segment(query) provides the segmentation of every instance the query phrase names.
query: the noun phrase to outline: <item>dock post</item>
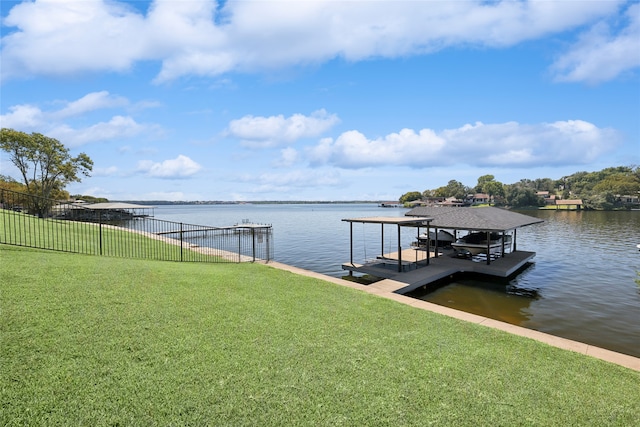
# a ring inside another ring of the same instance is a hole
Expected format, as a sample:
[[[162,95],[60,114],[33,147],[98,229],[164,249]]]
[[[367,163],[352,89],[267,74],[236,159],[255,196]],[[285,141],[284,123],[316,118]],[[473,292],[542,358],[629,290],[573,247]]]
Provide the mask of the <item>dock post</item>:
[[[350,222],[350,262],[352,266],[353,264],[353,222]]]
[[[486,233],[487,249],[486,264],[489,265],[490,265],[491,252],[490,248],[491,244],[490,237],[491,234],[490,231],[487,231]]]
[[[428,224],[427,227],[427,236],[426,263],[428,265],[430,265],[430,237],[429,239],[430,233],[430,224]],[[437,254],[437,248],[436,246],[435,250],[436,256]]]
[[[398,235],[397,235],[398,255],[398,272],[402,272],[402,260],[401,239],[401,227],[399,223],[397,226]]]
[[[380,255],[383,256],[385,255],[384,248],[384,223],[381,223],[381,248]]]

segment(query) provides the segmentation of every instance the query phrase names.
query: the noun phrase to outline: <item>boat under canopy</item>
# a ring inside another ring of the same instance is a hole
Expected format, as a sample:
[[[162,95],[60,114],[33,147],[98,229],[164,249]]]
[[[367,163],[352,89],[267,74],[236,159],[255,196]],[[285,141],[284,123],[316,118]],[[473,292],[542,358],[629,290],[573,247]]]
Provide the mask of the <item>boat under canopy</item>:
[[[458,239],[454,242],[450,246],[459,252],[461,256],[472,256],[481,254],[500,255],[511,251],[511,247],[512,239],[510,235],[506,234],[500,234],[493,232],[472,232]]]
[[[417,207],[406,214],[404,218],[371,217],[365,218],[342,219],[350,224],[350,262],[342,264],[342,268],[349,271],[350,277],[354,272],[392,281],[379,285],[395,289],[395,292],[403,293],[458,273],[475,273],[500,277],[508,277],[527,265],[535,256],[535,252],[521,251],[516,249],[516,228],[545,221],[537,218],[493,207],[477,208],[455,207]],[[363,264],[354,262],[353,239],[353,222],[381,224],[381,242],[384,242],[384,229],[386,224],[396,224],[398,229],[397,251],[393,253],[384,253],[373,260],[365,259]],[[449,235],[458,238],[458,231],[466,231],[461,238],[472,235],[479,240],[478,243],[467,241],[467,245],[478,245],[475,256],[466,248],[470,256],[460,256],[453,245],[457,242],[449,241],[452,249],[448,250],[430,242],[430,237],[449,236],[439,233],[445,228]],[[409,249],[401,248],[400,227],[418,227],[418,236],[423,236],[424,246],[414,245]],[[420,228],[426,228],[426,232],[421,234]],[[511,250],[507,251],[505,246],[510,246]]]
[[[484,232],[485,236],[482,240],[487,247],[486,253],[491,253],[491,246],[498,242],[491,242],[491,235],[500,235],[503,243],[513,245],[511,251],[517,251],[516,230],[522,227],[543,222],[545,222],[541,219],[504,209],[493,207],[451,207],[426,206],[413,208],[404,215],[412,217],[416,216],[421,217],[427,216],[434,219],[429,223],[429,230],[434,230],[437,234],[440,229],[454,230],[454,236],[458,231],[465,230],[468,234]],[[487,261],[490,261],[488,256]]]

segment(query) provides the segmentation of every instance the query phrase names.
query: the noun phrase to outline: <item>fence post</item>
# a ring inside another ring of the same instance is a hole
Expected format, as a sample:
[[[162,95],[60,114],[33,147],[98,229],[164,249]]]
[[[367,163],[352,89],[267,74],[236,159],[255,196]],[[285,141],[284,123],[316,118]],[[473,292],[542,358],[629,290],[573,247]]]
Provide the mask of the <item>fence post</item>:
[[[103,231],[102,223],[101,212],[102,211],[98,210],[99,230],[99,253],[102,257],[103,253]]]
[[[183,262],[183,223],[180,223],[180,262]]]
[[[266,232],[266,253],[267,255],[266,260],[269,261],[271,260],[270,243],[271,245],[271,235],[272,231],[271,227],[269,227]]]
[[[251,262],[255,262],[256,256],[256,247],[255,232],[255,228],[253,227],[251,228],[252,240],[252,249],[253,261]]]

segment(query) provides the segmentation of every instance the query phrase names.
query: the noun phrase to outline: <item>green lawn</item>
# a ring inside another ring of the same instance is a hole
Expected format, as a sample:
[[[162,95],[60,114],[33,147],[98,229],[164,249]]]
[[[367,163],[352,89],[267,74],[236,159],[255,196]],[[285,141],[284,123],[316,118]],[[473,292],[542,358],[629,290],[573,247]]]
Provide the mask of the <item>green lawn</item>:
[[[161,238],[153,238],[126,228],[106,225],[100,225],[95,223],[41,218],[23,213],[4,210],[0,210],[0,242],[14,245],[68,252],[98,255],[161,260],[211,262],[230,262],[220,257],[210,255],[180,247],[179,242],[169,243]]]
[[[598,360],[496,330],[431,313],[345,287],[258,264],[195,264],[123,259],[43,251],[0,245],[0,425],[147,426],[157,425],[400,426],[586,426],[633,426],[640,418],[640,373]]]

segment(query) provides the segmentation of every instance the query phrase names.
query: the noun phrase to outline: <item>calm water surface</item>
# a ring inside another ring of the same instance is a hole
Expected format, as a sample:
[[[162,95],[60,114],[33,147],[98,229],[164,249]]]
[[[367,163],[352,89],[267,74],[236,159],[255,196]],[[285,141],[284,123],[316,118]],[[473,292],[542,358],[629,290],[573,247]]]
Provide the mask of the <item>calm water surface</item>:
[[[418,297],[425,300],[616,351],[640,357],[640,287],[635,283],[636,271],[640,271],[640,253],[636,247],[640,242],[640,211],[622,212],[589,212],[527,211],[526,214],[542,218],[546,222],[518,229],[518,249],[537,252],[534,265],[509,282],[460,280]],[[155,218],[202,225],[225,226],[245,221],[274,225],[274,260],[332,276],[342,276],[341,264],[349,260],[349,225],[341,219],[371,216],[404,216],[406,209],[380,208],[373,204],[336,204],[248,205],[196,205],[162,206],[155,209]],[[385,228],[385,242],[380,240],[380,226],[354,224],[354,262],[361,262],[382,253],[395,251],[396,241],[395,227]],[[402,244],[405,249],[415,238],[416,231],[408,229],[402,235]]]

